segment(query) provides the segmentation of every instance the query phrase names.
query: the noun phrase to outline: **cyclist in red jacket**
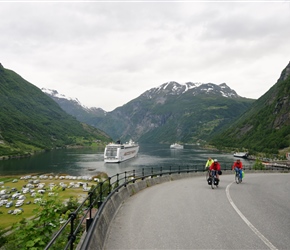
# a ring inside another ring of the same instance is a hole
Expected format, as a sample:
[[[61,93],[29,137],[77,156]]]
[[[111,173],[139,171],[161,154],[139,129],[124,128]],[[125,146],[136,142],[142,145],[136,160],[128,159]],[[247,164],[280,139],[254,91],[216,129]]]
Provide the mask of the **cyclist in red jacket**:
[[[218,171],[222,170],[221,169],[220,165],[217,159],[214,159],[214,162],[211,164],[210,169],[213,173],[214,170],[216,172],[212,174],[215,174],[218,180],[220,180],[219,177]]]
[[[242,162],[241,163],[240,159],[237,159],[234,163],[232,167],[232,170],[236,170],[234,171],[239,172],[239,175],[242,182],[242,173],[243,169]]]

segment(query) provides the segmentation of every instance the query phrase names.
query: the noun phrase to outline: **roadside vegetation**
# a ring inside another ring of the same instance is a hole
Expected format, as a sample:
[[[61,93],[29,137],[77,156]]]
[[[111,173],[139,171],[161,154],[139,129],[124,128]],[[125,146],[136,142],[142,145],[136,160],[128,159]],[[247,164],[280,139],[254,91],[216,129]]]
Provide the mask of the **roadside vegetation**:
[[[79,177],[75,177],[64,175],[55,176],[47,175],[18,177],[14,176],[10,177],[0,177],[0,189],[2,193],[6,192],[7,202],[12,201],[14,206],[7,208],[5,203],[0,208],[0,218],[1,222],[0,235],[0,247],[4,245],[6,250],[15,249],[31,249],[29,250],[43,249],[52,237],[53,233],[59,229],[64,222],[68,219],[68,215],[75,210],[88,194],[89,191],[97,185],[97,182],[108,176],[104,173],[100,173],[99,175],[85,180]],[[11,198],[18,193],[25,196],[22,206],[14,207],[19,198]],[[67,241],[66,237],[52,249],[61,249]],[[30,188],[28,193],[23,193],[28,187],[32,187],[33,184],[35,188]],[[0,201],[3,201],[3,193]]]
[[[263,164],[261,160],[257,159],[256,159],[254,164],[252,168],[255,170],[264,170],[265,169],[265,165]]]

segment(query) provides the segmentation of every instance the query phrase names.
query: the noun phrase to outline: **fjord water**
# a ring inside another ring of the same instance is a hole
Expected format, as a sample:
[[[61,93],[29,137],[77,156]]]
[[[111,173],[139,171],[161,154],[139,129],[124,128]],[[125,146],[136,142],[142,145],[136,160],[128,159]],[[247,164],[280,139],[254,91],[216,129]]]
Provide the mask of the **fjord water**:
[[[100,149],[94,150],[90,148],[74,149],[61,149],[37,154],[28,158],[5,160],[0,161],[0,175],[20,175],[45,173],[58,174],[65,174],[79,176],[94,176],[100,172],[104,172],[111,176],[117,173],[134,170],[139,171],[143,168],[158,168],[162,167],[163,170],[169,169],[170,167],[175,168],[179,167],[184,168],[188,167],[192,168],[203,169],[208,157],[217,158],[222,167],[230,167],[233,163],[235,159],[232,154],[227,154],[212,150],[203,149],[189,145],[185,145],[183,149],[170,149],[170,145],[162,144],[140,144],[139,152],[137,157],[118,164],[114,163],[104,163],[103,158],[103,153],[104,149]],[[252,163],[246,160],[242,160],[244,165],[249,165]]]

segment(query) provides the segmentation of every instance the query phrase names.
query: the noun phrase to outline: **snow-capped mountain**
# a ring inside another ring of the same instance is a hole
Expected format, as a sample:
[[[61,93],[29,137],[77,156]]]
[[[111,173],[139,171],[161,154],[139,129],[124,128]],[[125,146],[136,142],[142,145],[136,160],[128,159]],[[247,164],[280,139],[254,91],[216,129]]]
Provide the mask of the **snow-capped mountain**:
[[[63,94],[58,93],[58,92],[59,91],[50,89],[44,88],[40,89],[46,94],[54,99],[62,99],[67,100],[71,102],[74,102],[79,105],[82,106],[82,107],[87,109],[87,107],[81,104],[77,98],[72,98],[67,96]]]
[[[57,90],[55,90],[43,88],[41,90],[47,95],[53,99],[56,103],[58,103],[61,108],[69,114],[76,117],[79,121],[84,122],[85,122],[90,125],[92,125],[90,121],[92,119],[96,116],[104,116],[106,113],[103,109],[99,108],[89,108],[86,106],[80,103],[80,101],[76,98],[72,98],[60,93],[59,94]]]
[[[195,96],[197,95],[204,94],[215,94],[223,96],[223,97],[236,98],[240,97],[238,94],[224,83],[218,85],[211,83],[199,83],[187,82],[183,84],[172,81],[171,81],[158,86],[160,87],[153,88],[145,92],[143,95],[150,99],[157,95],[181,95],[187,93],[189,93]]]

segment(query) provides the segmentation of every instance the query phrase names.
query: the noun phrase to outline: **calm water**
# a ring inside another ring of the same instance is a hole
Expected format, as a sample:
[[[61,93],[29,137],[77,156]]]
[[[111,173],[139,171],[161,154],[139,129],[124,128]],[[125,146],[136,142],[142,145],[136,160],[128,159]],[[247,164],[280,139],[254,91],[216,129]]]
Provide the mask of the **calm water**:
[[[186,166],[199,168],[203,168],[208,157],[217,158],[222,166],[230,167],[235,159],[232,154],[226,154],[215,151],[211,151],[185,145],[184,149],[169,149],[170,145],[160,144],[140,144],[140,148],[138,157],[118,164],[112,164],[104,163],[103,158],[103,148],[96,151],[89,149],[64,149],[38,154],[28,158],[8,160],[0,161],[0,175],[18,174],[22,175],[36,173],[48,173],[57,174],[64,173],[77,176],[93,176],[100,172],[106,172],[109,176],[126,171],[142,169],[142,168],[161,167],[165,170],[170,167],[186,167]],[[249,165],[253,163],[246,160],[242,160],[244,165]]]

